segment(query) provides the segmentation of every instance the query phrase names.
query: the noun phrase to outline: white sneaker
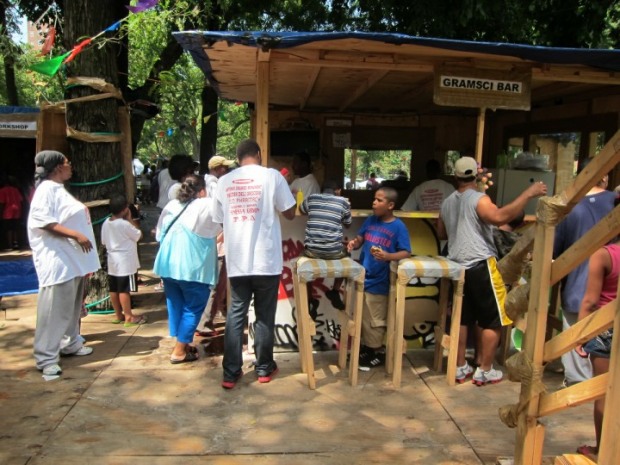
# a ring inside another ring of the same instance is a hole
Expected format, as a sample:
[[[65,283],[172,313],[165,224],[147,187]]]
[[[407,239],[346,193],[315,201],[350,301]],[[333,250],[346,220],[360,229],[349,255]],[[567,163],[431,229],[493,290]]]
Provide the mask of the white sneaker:
[[[499,370],[497,370],[492,367],[487,371],[483,371],[479,366],[473,376],[472,382],[478,386],[482,386],[489,383],[494,384],[499,383],[503,377],[503,373]]]
[[[471,367],[466,361],[465,365],[461,366],[462,367],[457,367],[456,374],[456,382],[459,383],[464,383],[467,378],[471,377],[474,371],[473,367]]]
[[[46,376],[54,376],[59,375],[63,372],[62,371],[61,367],[57,364],[52,364],[54,365],[49,365],[43,368],[42,373]]]
[[[66,356],[86,356],[92,354],[93,350],[93,347],[83,346],[75,352],[71,353],[61,353],[61,355]]]

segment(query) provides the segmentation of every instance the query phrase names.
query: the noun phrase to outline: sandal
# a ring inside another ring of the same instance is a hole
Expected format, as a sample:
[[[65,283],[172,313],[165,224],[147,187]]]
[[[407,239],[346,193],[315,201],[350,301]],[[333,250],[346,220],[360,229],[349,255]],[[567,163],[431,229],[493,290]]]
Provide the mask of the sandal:
[[[578,448],[576,452],[579,454],[583,455],[588,458],[595,461],[598,455],[598,450],[599,449],[594,446],[583,445],[579,447]]]
[[[198,354],[198,348],[194,346],[188,345],[186,347],[186,353]]]
[[[111,324],[118,324],[123,323],[125,322],[125,318],[124,317],[121,319],[116,319],[112,320]]]
[[[173,364],[178,364],[190,362],[194,362],[194,361],[198,360],[198,355],[195,353],[190,352],[186,353],[184,358],[180,359],[170,358],[170,363]]]
[[[124,327],[131,327],[141,325],[147,323],[147,318],[145,315],[141,315],[139,319],[138,320],[133,322],[129,321],[127,321],[124,323]]]

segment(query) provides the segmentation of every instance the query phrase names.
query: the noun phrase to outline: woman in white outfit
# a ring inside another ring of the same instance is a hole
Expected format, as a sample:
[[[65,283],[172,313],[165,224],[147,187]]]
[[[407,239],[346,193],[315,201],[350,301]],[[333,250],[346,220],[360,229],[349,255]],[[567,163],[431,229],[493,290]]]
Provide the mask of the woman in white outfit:
[[[95,241],[88,208],[68,193],[63,184],[72,177],[71,164],[62,153],[54,151],[41,151],[35,157],[35,191],[30,208],[28,220],[28,235],[39,283],[39,292],[37,306],[37,320],[34,344],[34,355],[37,367],[45,375],[60,375],[62,370],[59,364],[59,355],[90,355],[92,348],[83,346],[83,341],[79,334],[79,320],[83,302],[85,276],[98,270],[100,265],[95,246]]]

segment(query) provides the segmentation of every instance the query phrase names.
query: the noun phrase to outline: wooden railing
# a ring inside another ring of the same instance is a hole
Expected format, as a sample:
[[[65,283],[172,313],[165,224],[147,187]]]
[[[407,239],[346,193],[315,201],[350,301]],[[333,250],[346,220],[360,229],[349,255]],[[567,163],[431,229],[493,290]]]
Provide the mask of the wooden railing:
[[[605,410],[598,461],[599,465],[620,465],[620,423],[617,418],[620,407],[620,316],[618,300],[614,300],[567,330],[546,341],[549,309],[549,296],[551,288],[595,251],[620,233],[620,206],[616,208],[577,242],[552,262],[553,245],[556,226],[599,180],[612,170],[620,161],[620,130],[562,194],[541,199],[538,206],[534,237],[532,270],[526,318],[527,322],[522,351],[507,363],[511,377],[520,379],[521,389],[518,403],[501,409],[502,421],[516,428],[514,465],[541,465],[544,437],[544,425],[538,418],[584,403],[592,401],[606,395]],[[553,393],[546,393],[542,377],[544,364],[557,358],[612,326],[616,335],[613,340],[609,373],[604,374]]]

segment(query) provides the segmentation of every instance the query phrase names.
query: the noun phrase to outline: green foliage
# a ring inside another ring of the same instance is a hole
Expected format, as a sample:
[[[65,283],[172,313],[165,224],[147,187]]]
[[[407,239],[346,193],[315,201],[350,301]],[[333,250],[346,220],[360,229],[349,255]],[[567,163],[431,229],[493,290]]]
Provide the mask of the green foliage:
[[[357,149],[357,163],[356,167],[357,171],[356,182],[366,180],[370,177],[370,173],[374,172],[378,178],[389,179],[394,179],[399,171],[405,171],[409,177],[411,151],[407,150],[363,150]],[[345,149],[345,177],[351,178],[352,154],[350,149]]]
[[[17,87],[20,105],[36,107],[46,102],[57,102],[63,99],[63,90],[59,80],[50,78],[28,70],[29,65],[42,60],[40,56],[28,46],[24,46],[21,53],[15,56],[16,83]],[[0,105],[4,105],[8,104],[6,93],[6,86],[0,86]],[[4,55],[0,59],[1,66],[0,69],[0,82],[5,82],[4,67]]]
[[[162,71],[159,76],[159,81],[154,89],[161,94],[160,113],[154,118],[146,122],[137,152],[138,157],[145,162],[152,162],[158,158],[167,158],[178,153],[192,155],[196,160],[199,155],[199,142],[200,138],[198,130],[201,115],[200,96],[204,82],[204,75],[190,60],[189,55],[183,55],[171,71]]]

